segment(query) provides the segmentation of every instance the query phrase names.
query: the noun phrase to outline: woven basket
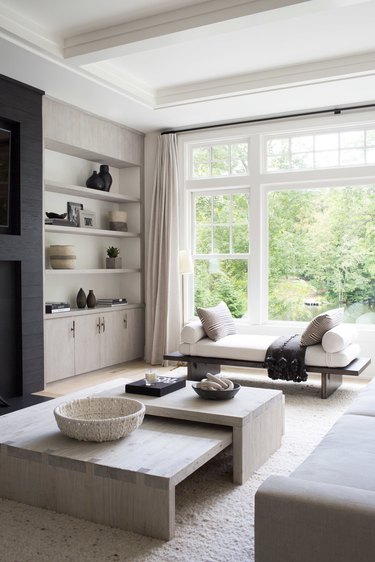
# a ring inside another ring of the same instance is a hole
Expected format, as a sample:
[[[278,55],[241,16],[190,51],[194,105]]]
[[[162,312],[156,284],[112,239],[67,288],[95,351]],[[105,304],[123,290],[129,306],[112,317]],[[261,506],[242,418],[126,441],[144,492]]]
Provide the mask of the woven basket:
[[[86,397],[61,404],[54,409],[54,414],[59,429],[67,436],[82,441],[93,441],[97,442],[117,440],[127,435],[136,429],[142,423],[145,412],[145,406],[139,401],[123,397]]]

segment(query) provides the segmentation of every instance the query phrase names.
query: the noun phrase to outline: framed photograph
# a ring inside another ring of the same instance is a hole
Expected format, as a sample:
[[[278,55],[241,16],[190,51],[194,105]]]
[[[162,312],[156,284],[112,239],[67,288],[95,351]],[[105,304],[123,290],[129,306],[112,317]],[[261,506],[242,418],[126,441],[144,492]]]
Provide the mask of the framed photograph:
[[[95,212],[89,211],[79,210],[79,226],[83,228],[95,228],[96,226],[96,216]]]
[[[77,228],[79,225],[79,212],[84,209],[83,208],[83,204],[78,203],[74,202],[67,202],[67,204],[68,220],[72,222]]]

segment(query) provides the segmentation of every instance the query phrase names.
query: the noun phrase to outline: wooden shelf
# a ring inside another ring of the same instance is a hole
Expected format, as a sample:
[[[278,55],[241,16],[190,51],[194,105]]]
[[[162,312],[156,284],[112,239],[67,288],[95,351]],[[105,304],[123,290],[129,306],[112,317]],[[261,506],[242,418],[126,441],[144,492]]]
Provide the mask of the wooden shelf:
[[[90,274],[119,274],[134,273],[138,273],[142,270],[138,268],[133,268],[131,269],[46,269],[45,271],[46,275],[59,275]]]
[[[116,193],[107,192],[99,190],[91,189],[86,187],[73,185],[68,185],[50,180],[45,180],[45,191],[83,197],[86,198],[100,200],[113,203],[139,203],[141,199]]]
[[[130,232],[125,232],[92,228],[87,228],[64,226],[48,225],[48,223],[45,227],[45,232],[50,232],[79,235],[100,236],[116,238],[139,238],[141,234]]]

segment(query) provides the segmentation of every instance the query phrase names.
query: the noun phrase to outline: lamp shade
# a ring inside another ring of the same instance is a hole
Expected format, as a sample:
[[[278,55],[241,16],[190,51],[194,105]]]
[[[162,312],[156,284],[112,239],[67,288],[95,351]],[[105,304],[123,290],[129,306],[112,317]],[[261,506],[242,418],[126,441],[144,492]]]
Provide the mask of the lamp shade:
[[[181,275],[188,274],[192,274],[194,270],[192,257],[190,253],[186,250],[180,250],[179,255],[179,272]]]

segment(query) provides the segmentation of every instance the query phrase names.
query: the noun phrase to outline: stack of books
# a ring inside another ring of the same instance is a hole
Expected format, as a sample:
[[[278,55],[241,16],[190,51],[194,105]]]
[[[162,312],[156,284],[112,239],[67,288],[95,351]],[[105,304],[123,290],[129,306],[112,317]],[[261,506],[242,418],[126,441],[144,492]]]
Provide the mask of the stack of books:
[[[96,306],[99,307],[114,307],[120,305],[126,305],[127,303],[127,299],[125,298],[98,298]]]
[[[69,303],[61,302],[46,302],[45,305],[45,311],[48,315],[49,314],[64,312],[68,312],[70,311],[70,307]]]

